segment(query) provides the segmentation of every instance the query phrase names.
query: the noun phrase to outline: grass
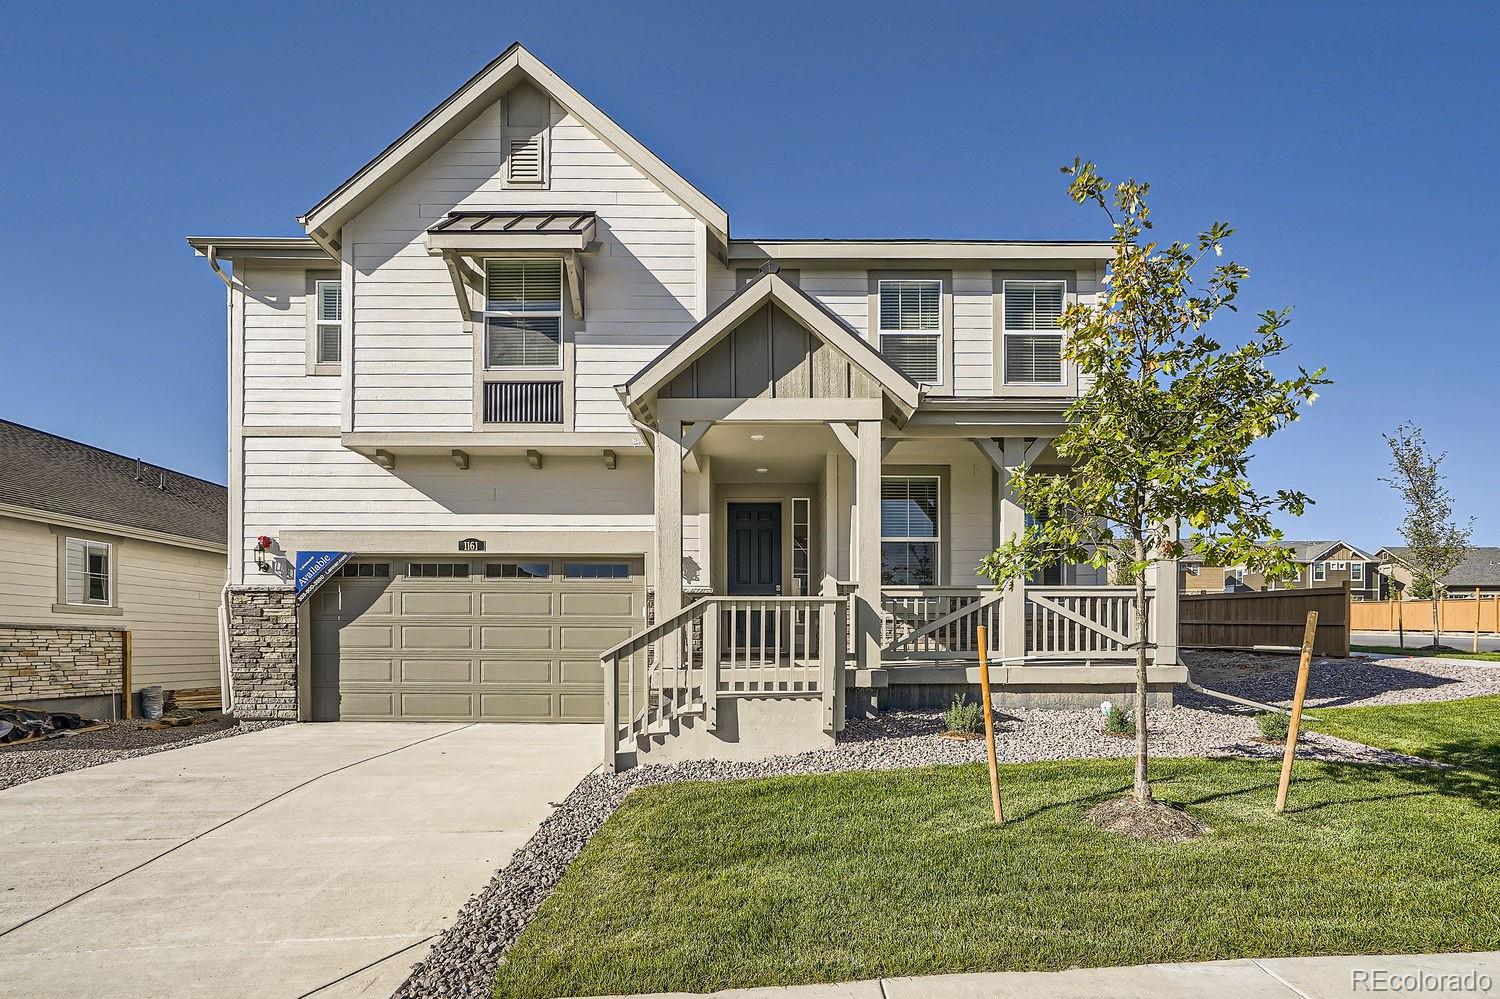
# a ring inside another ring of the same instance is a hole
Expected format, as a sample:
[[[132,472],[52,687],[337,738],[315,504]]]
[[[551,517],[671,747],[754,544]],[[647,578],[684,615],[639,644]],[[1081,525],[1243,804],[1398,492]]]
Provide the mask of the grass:
[[[1453,765],[1500,784],[1500,694],[1458,700],[1371,707],[1318,708],[1316,713],[1319,721],[1308,725],[1314,730],[1359,742]]]
[[[1500,662],[1500,652],[1448,652],[1408,648],[1404,649],[1396,646],[1380,646],[1350,645],[1350,651],[1410,657],[1436,657],[1440,658],[1491,661]]]
[[[1246,761],[1164,760],[1152,764],[1158,795],[1209,824],[1211,834],[1177,846],[1140,842],[1100,831],[1083,817],[1092,805],[1129,789],[1128,762],[1080,761],[1016,764],[1001,771],[1009,824],[997,829],[990,820],[987,775],[982,765],[660,786],[635,792],[587,846],[497,971],[497,997],[541,997],[713,990],[969,971],[1038,970],[1259,956],[1500,949],[1500,809],[1469,796],[1475,781],[1457,772],[1299,762],[1287,815],[1272,813],[1278,764]]]

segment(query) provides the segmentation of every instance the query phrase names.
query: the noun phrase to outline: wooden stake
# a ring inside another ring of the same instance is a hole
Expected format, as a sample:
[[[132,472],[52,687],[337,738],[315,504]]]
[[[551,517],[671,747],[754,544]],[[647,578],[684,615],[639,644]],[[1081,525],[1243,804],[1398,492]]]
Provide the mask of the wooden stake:
[[[976,636],[978,644],[981,693],[986,732],[988,762],[994,815],[996,824],[1003,825],[1004,821],[1002,802],[998,774],[997,750],[991,699],[991,692],[987,654],[987,628],[982,625],[976,628]]]
[[[1311,657],[1316,635],[1319,613],[1314,610],[1308,612],[1300,658],[1298,675],[1293,702],[1275,810],[1278,814],[1284,812],[1288,794],[1291,775],[1307,684]]]
[[[121,630],[122,644],[122,718],[129,721],[133,716],[132,693],[132,637],[129,630]]]

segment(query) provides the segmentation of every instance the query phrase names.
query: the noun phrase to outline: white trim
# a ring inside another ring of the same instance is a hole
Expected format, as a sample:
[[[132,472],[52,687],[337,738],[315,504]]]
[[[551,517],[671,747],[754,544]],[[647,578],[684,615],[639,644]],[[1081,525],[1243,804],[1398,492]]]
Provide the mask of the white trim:
[[[845,263],[856,260],[939,261],[944,260],[997,261],[1032,260],[1044,261],[1111,260],[1114,254],[1113,244],[1106,242],[1083,242],[911,240],[784,240],[751,238],[732,240],[726,255],[730,262],[758,263],[768,259],[792,261],[801,260],[833,260]]]
[[[116,524],[109,522],[0,503],[0,516],[8,517],[56,526],[63,529],[70,528],[87,531],[93,531],[118,537],[145,541],[221,554],[225,554],[228,549],[227,543],[213,543],[146,529]]]
[[[74,536],[64,533],[63,538],[63,563],[61,567],[63,604],[70,607],[102,608],[115,607],[115,575],[116,569],[115,546],[109,542],[91,538]],[[102,548],[105,562],[103,577],[105,595],[102,601],[88,597],[92,579],[99,574],[89,571],[88,564],[91,548]],[[84,561],[81,582],[84,595],[81,600],[73,600],[69,592],[72,588],[73,576],[69,560],[69,546],[75,543],[81,546],[81,555]]]
[[[1327,562],[1317,561],[1312,563],[1312,570],[1311,581],[1315,582],[1320,581],[1326,581]]]
[[[1063,306],[1065,310],[1069,303],[1068,281],[1061,279],[1048,278],[1026,279],[1002,279],[1001,286],[1002,303],[1001,308],[1000,368],[1005,386],[1041,386],[1054,387],[1068,385],[1068,362],[1062,355],[1064,332],[1059,326],[1054,331],[1045,329],[1010,330],[1006,316],[1009,306],[1008,289],[1011,284],[1035,286],[1040,285],[1061,285]],[[1008,353],[1008,338],[1021,336],[1044,337],[1055,336],[1058,342],[1059,354],[1059,379],[1051,381],[1013,379],[1009,377]]]
[[[560,372],[565,370],[565,326],[563,316],[563,301],[567,294],[566,279],[561,258],[547,257],[507,257],[487,256],[480,259],[484,282],[482,310],[483,344],[482,354],[483,372],[528,372],[547,371]],[[502,260],[522,264],[551,262],[558,267],[558,311],[492,310],[488,307],[491,299],[488,283],[488,266],[491,260]],[[557,363],[545,365],[491,365],[490,360],[489,321],[491,317],[501,319],[556,319],[558,324]]]
[[[877,346],[882,356],[890,360],[884,349],[884,339],[887,335],[905,337],[922,337],[934,340],[936,344],[935,375],[933,379],[918,379],[907,373],[907,377],[918,384],[943,385],[947,380],[943,378],[945,367],[944,337],[949,331],[945,330],[945,317],[944,300],[945,284],[941,276],[935,277],[877,278],[876,313]],[[883,297],[887,284],[914,283],[932,284],[937,286],[937,327],[933,329],[886,329],[883,325],[884,312]]]

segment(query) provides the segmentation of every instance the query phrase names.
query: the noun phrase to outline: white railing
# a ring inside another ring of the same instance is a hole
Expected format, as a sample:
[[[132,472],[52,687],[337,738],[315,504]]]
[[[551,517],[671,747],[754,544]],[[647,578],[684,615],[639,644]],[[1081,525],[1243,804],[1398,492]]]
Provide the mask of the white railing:
[[[844,628],[841,619],[846,600],[836,597],[712,597],[705,598],[600,655],[604,670],[606,763],[615,768],[622,745],[632,746],[652,736],[669,734],[682,717],[702,717],[709,731],[716,729],[719,700],[729,697],[817,697],[822,700],[824,731],[839,729],[843,705]]]
[[[977,587],[898,587],[882,590],[887,622],[887,638],[882,655],[889,660],[977,660],[979,626],[987,628],[987,654],[998,657],[1007,649],[1022,650],[1026,660],[1095,660],[1132,658],[1137,644],[1134,610],[1136,600],[1133,586],[1025,586],[1021,591],[1022,611],[1018,618],[1009,618],[1001,591]],[[1148,619],[1152,611],[1153,590],[1147,589]],[[1007,642],[1006,627],[1018,632]],[[1153,628],[1148,625],[1148,642],[1154,641]]]

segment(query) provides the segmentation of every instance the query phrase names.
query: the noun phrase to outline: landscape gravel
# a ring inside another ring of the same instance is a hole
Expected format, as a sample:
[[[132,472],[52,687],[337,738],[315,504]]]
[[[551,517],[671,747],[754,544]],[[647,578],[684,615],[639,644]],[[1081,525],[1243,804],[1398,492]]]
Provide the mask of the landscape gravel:
[[[1310,665],[1306,705],[1313,707],[1381,705],[1454,700],[1500,693],[1500,663],[1418,657],[1355,655],[1345,659],[1315,658]],[[1183,654],[1195,681],[1205,687],[1269,703],[1289,704],[1295,688],[1297,656],[1200,650],[1188,650]]]
[[[114,722],[107,729],[76,735],[0,747],[0,790],[38,779],[98,765],[226,738],[288,723],[277,721],[237,721],[233,718],[221,717],[194,725],[156,729],[146,727],[146,722],[139,720]]]
[[[470,898],[392,999],[438,996],[471,999],[487,998],[496,967],[574,859],[630,791],[645,786],[696,780],[725,780],[857,770],[886,770],[921,766],[981,762],[987,756],[984,740],[958,741],[942,737],[942,716],[936,712],[892,711],[867,720],[851,721],[834,748],[750,763],[692,762],[669,766],[644,766],[617,774],[595,773],[585,778],[483,890]],[[1184,691],[1175,706],[1150,713],[1153,753],[1159,756],[1281,758],[1282,746],[1261,742],[1252,710]],[[1134,753],[1134,740],[1105,734],[1101,713],[1093,709],[1010,709],[998,715],[997,750],[1004,762],[1128,757]],[[1431,765],[1421,760],[1326,736],[1306,734],[1300,758],[1348,762]]]

